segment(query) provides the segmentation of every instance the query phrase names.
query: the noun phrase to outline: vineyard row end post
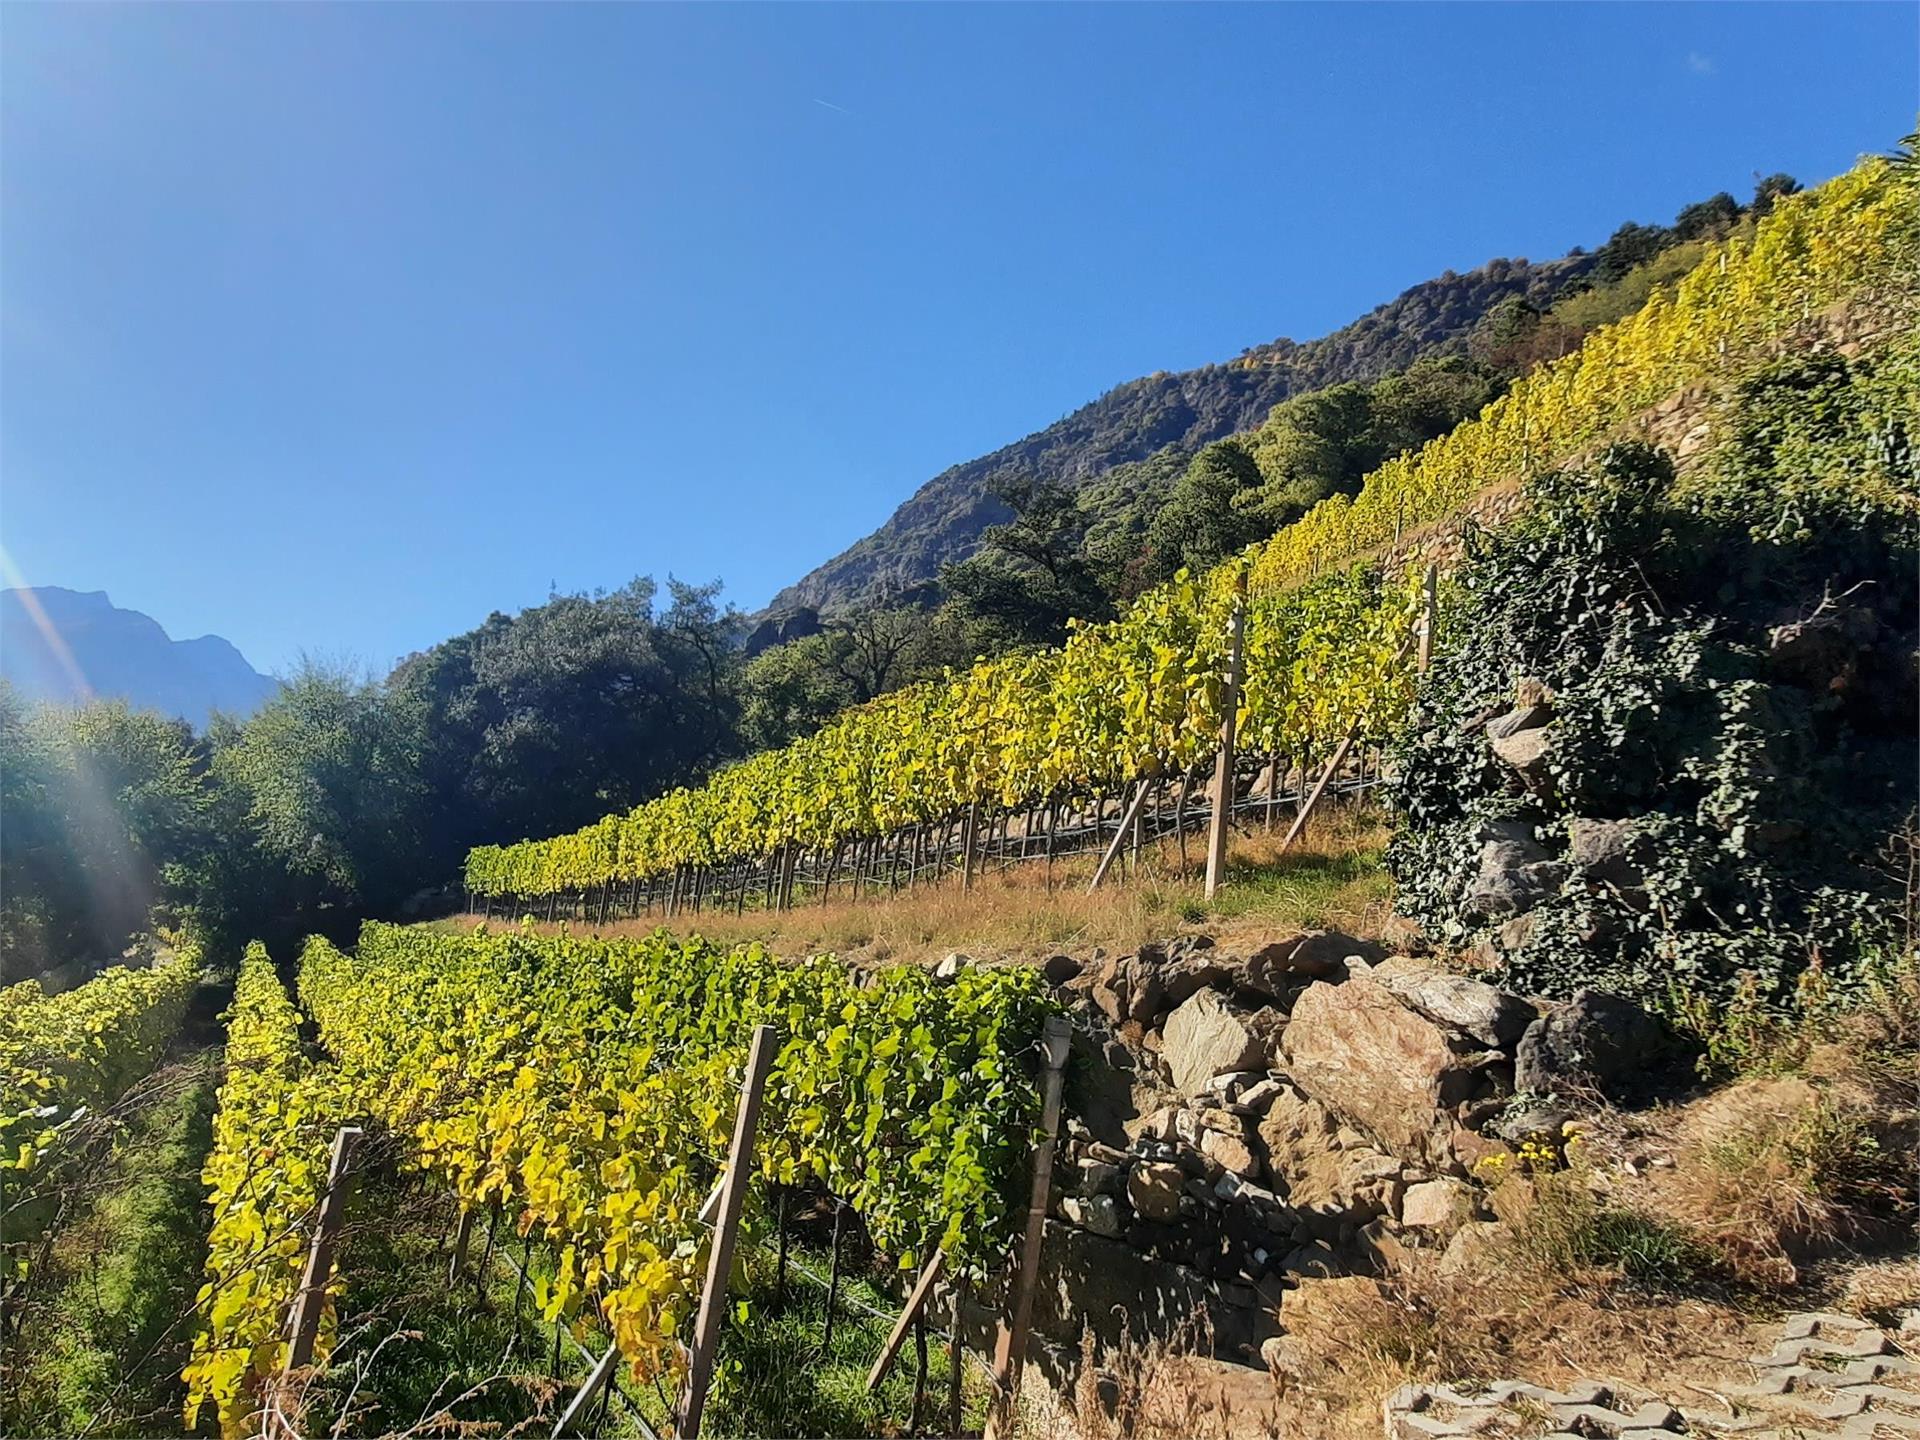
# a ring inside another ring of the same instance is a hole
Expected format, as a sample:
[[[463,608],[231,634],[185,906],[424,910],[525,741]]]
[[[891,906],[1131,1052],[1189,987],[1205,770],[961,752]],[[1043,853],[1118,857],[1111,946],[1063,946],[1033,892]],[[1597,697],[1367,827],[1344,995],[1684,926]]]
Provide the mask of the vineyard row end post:
[[[1228,833],[1234,795],[1235,735],[1242,673],[1247,581],[1244,568],[1236,578],[1236,591],[1231,620],[1229,653],[1219,751],[1216,763],[1204,895],[1211,902],[1224,879]]]
[[[359,1126],[343,1126],[336,1132],[331,1151],[327,1185],[318,1208],[314,1232],[302,1280],[291,1309],[289,1319],[289,1342],[285,1369],[292,1371],[311,1365],[332,1269],[333,1257],[343,1219],[353,1157],[364,1132]]]
[[[1043,1034],[1046,1062],[1040,1137],[1033,1156],[1032,1186],[1027,1222],[1013,1279],[1008,1310],[997,1333],[992,1370],[992,1390],[984,1440],[1003,1440],[1011,1431],[1020,1370],[1029,1336],[1051,1185],[1051,1169],[1060,1118],[1064,1073],[1071,1042],[1071,1024],[1064,1015],[1048,1017]]]
[[[726,1290],[737,1234],[749,1187],[755,1131],[765,1083],[776,1052],[776,1034],[773,1026],[759,1025],[754,1030],[720,1202],[689,1363],[686,1396],[677,1433],[685,1440],[698,1440],[707,1392],[711,1383],[726,1304]]]
[[[1437,565],[1429,564],[1426,568],[1423,581],[1422,612],[1418,633],[1417,667],[1420,674],[1426,673],[1431,665],[1434,634],[1437,611]]]

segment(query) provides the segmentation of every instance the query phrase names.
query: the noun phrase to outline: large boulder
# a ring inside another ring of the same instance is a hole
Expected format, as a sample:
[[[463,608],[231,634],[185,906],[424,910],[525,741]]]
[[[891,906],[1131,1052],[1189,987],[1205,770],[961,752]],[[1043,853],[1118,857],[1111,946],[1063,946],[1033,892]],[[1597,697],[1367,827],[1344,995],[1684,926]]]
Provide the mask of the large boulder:
[[[1144,1220],[1170,1224],[1180,1216],[1179,1202],[1186,1183],[1186,1173],[1179,1165],[1168,1162],[1145,1162],[1134,1165],[1128,1173],[1126,1188],[1127,1199],[1136,1213]]]
[[[1309,981],[1342,977],[1352,957],[1371,963],[1384,953],[1381,945],[1334,931],[1314,930],[1266,945],[1252,954],[1240,969],[1239,985],[1257,996],[1279,1000],[1285,999]]]
[[[1551,763],[1553,731],[1549,728],[1532,728],[1501,736],[1494,736],[1489,728],[1489,744],[1495,757],[1516,773],[1529,790],[1544,794],[1551,788]]]
[[[1236,1071],[1266,1070],[1271,1049],[1258,1028],[1234,1009],[1215,991],[1205,989],[1191,996],[1168,1017],[1163,1030],[1162,1055],[1180,1092],[1196,1096],[1206,1091],[1215,1075]]]
[[[1425,1017],[1464,1033],[1488,1048],[1507,1050],[1514,1045],[1536,1017],[1536,1010],[1523,999],[1466,976],[1448,972],[1406,957],[1394,957],[1372,968],[1369,976]]]
[[[1272,1101],[1258,1127],[1258,1133],[1277,1187],[1281,1188],[1316,1159],[1332,1150],[1339,1123],[1323,1104],[1306,1096],[1292,1085],[1284,1085]]]
[[[1565,868],[1554,862],[1545,847],[1535,837],[1533,823],[1525,818],[1511,818],[1490,822],[1481,832],[1482,844],[1476,878],[1462,901],[1469,915],[1484,921],[1498,921],[1526,912],[1555,892],[1564,878]]]
[[[1576,817],[1570,821],[1569,863],[1586,878],[1625,890],[1636,889],[1645,885],[1644,871],[1638,860],[1635,827],[1631,820],[1607,820]]]
[[[1481,1083],[1477,1068],[1454,1051],[1449,1029],[1406,1006],[1384,985],[1369,977],[1356,976],[1341,984],[1315,983],[1297,999],[1283,1037],[1288,1073],[1303,1092],[1372,1136],[1397,1157],[1440,1171],[1457,1165],[1450,1143],[1453,1108],[1474,1097]]]
[[[1627,999],[1590,988],[1577,992],[1569,1002],[1555,1007],[1530,1026],[1520,1041],[1515,1054],[1515,1086],[1521,1092],[1565,1098],[1593,1093],[1609,1099],[1629,1098],[1649,1090],[1674,1055],[1674,1037],[1659,1020]]]

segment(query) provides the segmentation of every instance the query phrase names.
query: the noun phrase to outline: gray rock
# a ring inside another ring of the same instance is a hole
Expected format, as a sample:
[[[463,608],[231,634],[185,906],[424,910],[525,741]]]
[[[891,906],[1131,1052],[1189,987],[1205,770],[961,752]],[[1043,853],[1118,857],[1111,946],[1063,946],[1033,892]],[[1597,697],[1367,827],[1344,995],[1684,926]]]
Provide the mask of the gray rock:
[[[1044,978],[1053,986],[1062,986],[1077,978],[1082,972],[1083,967],[1080,961],[1066,954],[1057,954],[1048,958],[1041,967]]]
[[[1226,986],[1231,981],[1231,971],[1225,966],[1211,959],[1203,959],[1196,955],[1187,957],[1168,965],[1162,973],[1163,994],[1160,1005],[1162,1010],[1176,1008],[1200,990]]]
[[[1533,1023],[1519,1042],[1515,1056],[1515,1087],[1522,1092],[1563,1097],[1592,1091],[1612,1100],[1645,1092],[1671,1057],[1673,1038],[1660,1021],[1630,1001],[1598,990],[1583,990]]]
[[[1214,991],[1204,990],[1192,996],[1169,1016],[1164,1026],[1162,1056],[1172,1075],[1174,1084],[1183,1094],[1202,1094],[1216,1075],[1226,1072],[1267,1068],[1268,1047],[1255,1030]]]
[[[1478,873],[1463,902],[1466,911],[1481,920],[1502,920],[1528,911],[1558,888],[1546,883],[1552,876],[1537,867],[1553,864],[1550,854],[1533,835],[1533,825],[1525,819],[1507,819],[1489,823],[1483,831]]]
[[[1335,978],[1345,973],[1348,958],[1356,956],[1369,963],[1385,953],[1379,944],[1334,931],[1314,930],[1262,947],[1247,959],[1238,977],[1241,987],[1257,995],[1283,1000],[1309,980]]]
[[[1181,1197],[1188,1177],[1178,1165],[1161,1162],[1147,1162],[1134,1165],[1128,1176],[1126,1189],[1128,1201],[1142,1219],[1168,1224],[1179,1218]]]
[[[951,952],[936,965],[933,973],[936,979],[945,981],[955,979],[963,969],[973,963],[971,957],[961,952]]]
[[[1075,1188],[1083,1195],[1110,1194],[1117,1192],[1121,1182],[1121,1167],[1113,1163],[1101,1160],[1083,1160],[1078,1164],[1074,1182]]]
[[[1553,709],[1544,703],[1519,706],[1487,723],[1486,732],[1490,740],[1501,740],[1510,738],[1524,732],[1545,727],[1553,718]]]
[[[1060,1209],[1065,1219],[1096,1234],[1116,1238],[1123,1230],[1115,1200],[1110,1196],[1103,1194],[1085,1197],[1069,1196],[1061,1200]]]
[[[1375,966],[1369,975],[1425,1017],[1460,1031],[1489,1048],[1506,1049],[1518,1041],[1537,1013],[1522,999],[1467,976],[1451,973],[1400,956]]]
[[[1603,820],[1575,817],[1570,823],[1571,840],[1568,861],[1589,879],[1624,889],[1640,888],[1645,884],[1645,873],[1636,860],[1636,829],[1630,820]]]
[[[1502,738],[1490,738],[1490,745],[1495,756],[1516,773],[1533,788],[1544,788],[1549,782],[1549,764],[1553,735],[1549,728],[1523,730]]]

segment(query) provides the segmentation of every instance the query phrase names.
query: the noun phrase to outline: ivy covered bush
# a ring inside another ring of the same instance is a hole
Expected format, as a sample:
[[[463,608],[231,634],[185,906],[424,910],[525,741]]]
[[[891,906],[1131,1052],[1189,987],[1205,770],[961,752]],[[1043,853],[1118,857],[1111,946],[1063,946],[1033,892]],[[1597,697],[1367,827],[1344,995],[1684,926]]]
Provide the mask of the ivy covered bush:
[[[1858,363],[1829,352],[1794,357],[1763,369],[1730,397],[1717,421],[1718,449],[1681,479],[1666,455],[1641,445],[1609,449],[1586,470],[1536,480],[1527,512],[1503,533],[1475,533],[1443,618],[1443,646],[1398,751],[1400,827],[1388,857],[1404,910],[1443,943],[1477,949],[1511,987],[1552,996],[1595,985],[1660,1006],[1682,996],[1721,1000],[1741,990],[1784,1004],[1811,964],[1843,984],[1912,943],[1904,874],[1890,874],[1888,847],[1908,823],[1920,782],[1916,769],[1914,373],[1900,358]]]

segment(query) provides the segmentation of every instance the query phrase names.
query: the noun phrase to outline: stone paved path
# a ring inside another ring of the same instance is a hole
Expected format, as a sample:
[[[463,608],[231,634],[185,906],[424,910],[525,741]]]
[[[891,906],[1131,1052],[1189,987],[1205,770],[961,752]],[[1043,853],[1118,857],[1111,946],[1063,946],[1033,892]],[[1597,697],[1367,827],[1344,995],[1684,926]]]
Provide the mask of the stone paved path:
[[[1689,1386],[1688,1395],[1712,1395],[1721,1405],[1678,1404],[1644,1391],[1600,1381],[1583,1382],[1559,1391],[1513,1381],[1464,1392],[1445,1385],[1401,1387],[1384,1404],[1387,1440],[1447,1440],[1457,1436],[1486,1440],[1660,1440],[1674,1436],[1736,1436],[1743,1440],[1899,1440],[1920,1436],[1920,1361],[1907,1351],[1920,1351],[1920,1312],[1909,1312],[1900,1332],[1888,1332],[1853,1317],[1823,1312],[1795,1314],[1782,1323],[1772,1348],[1748,1358],[1748,1372],[1711,1389]]]

